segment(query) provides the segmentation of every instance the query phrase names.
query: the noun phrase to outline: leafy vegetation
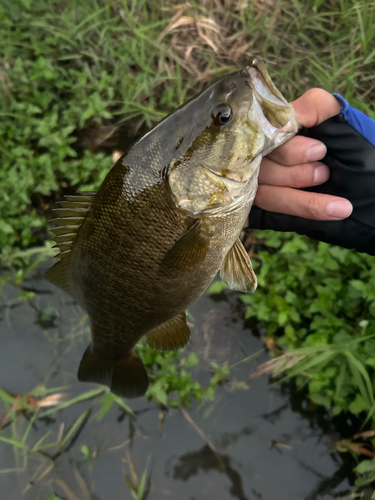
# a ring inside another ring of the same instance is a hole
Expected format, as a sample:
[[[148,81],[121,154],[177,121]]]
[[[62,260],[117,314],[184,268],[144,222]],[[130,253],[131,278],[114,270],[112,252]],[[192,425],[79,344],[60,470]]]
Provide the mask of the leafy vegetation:
[[[372,108],[366,103],[374,101],[375,92],[371,84],[374,70],[373,48],[375,12],[374,2],[347,0],[314,1],[278,0],[271,2],[223,2],[222,7],[212,8],[215,3],[210,0],[177,5],[164,0],[154,10],[147,1],[74,1],[19,0],[2,2],[0,9],[1,38],[0,81],[0,150],[3,158],[0,176],[0,246],[5,253],[13,246],[25,247],[40,240],[45,233],[44,209],[48,207],[51,195],[67,188],[96,189],[112,164],[112,158],[98,147],[118,128],[122,137],[144,131],[219,74],[233,70],[235,64],[243,64],[250,52],[264,57],[277,84],[286,96],[293,98],[314,85],[341,92],[363,110],[374,116]]]
[[[246,304],[246,317],[259,319],[265,327],[268,337],[278,335],[277,343],[294,356],[294,367],[289,370],[290,376],[299,374],[296,380],[298,385],[308,384],[311,401],[333,409],[335,415],[347,410],[356,415],[366,410],[372,417],[375,410],[374,400],[375,336],[375,258],[352,251],[317,242],[291,234],[280,234],[272,232],[260,232],[256,235],[267,240],[267,251],[259,251],[259,262],[255,262],[260,287],[254,295],[241,295],[240,300]]]
[[[371,483],[375,482],[375,458],[369,460],[364,460],[356,466],[355,471],[358,475],[358,479],[356,481],[356,486],[362,488]],[[354,494],[353,498],[363,498],[363,493]],[[375,500],[375,491],[371,495],[371,500]]]

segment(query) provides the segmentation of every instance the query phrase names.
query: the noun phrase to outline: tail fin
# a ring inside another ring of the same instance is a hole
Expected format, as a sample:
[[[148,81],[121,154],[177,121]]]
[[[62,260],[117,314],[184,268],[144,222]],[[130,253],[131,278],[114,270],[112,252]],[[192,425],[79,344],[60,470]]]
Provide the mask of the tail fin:
[[[119,396],[127,398],[135,398],[144,395],[149,385],[148,377],[143,363],[136,352],[133,352],[117,359],[109,359],[103,358],[96,354],[90,344],[83,356],[79,367],[78,376],[78,380],[85,382],[93,382],[107,385],[113,393]]]

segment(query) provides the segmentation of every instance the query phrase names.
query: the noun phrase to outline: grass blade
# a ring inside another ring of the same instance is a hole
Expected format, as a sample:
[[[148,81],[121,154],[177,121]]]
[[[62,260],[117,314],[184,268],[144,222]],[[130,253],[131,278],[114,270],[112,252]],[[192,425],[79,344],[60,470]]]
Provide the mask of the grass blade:
[[[369,376],[368,373],[362,364],[350,351],[344,349],[343,353],[348,359],[352,366],[356,366],[355,367],[362,376],[366,384],[367,388],[368,396],[363,398],[369,401],[371,405],[374,404],[374,397],[372,384]],[[363,388],[364,392],[367,392],[364,390]]]
[[[70,400],[61,403],[53,408],[42,413],[39,418],[41,418],[54,413],[62,409],[68,408],[78,403],[92,399],[100,395],[108,389],[102,387],[100,388],[94,389],[86,392]]]

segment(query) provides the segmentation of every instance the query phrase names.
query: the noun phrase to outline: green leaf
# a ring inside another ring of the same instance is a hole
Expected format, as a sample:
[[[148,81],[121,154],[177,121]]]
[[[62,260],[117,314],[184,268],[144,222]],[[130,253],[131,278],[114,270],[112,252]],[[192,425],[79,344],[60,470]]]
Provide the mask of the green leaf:
[[[354,471],[358,474],[363,474],[368,473],[372,474],[372,477],[374,477],[375,471],[375,458],[374,458],[370,460],[364,460],[359,463],[354,469]]]
[[[374,301],[370,303],[369,308],[369,312],[373,318],[374,316],[375,318],[375,301]]]
[[[132,409],[124,402],[123,398],[120,397],[116,395],[112,394],[113,398],[114,401],[124,410],[129,414],[134,417],[135,417],[135,415]]]
[[[221,293],[224,290],[229,288],[229,286],[223,281],[218,280],[211,284],[211,285],[208,290],[208,293],[213,294]]]
[[[87,460],[88,459],[90,458],[90,453],[89,449],[87,445],[82,445],[81,447],[81,451]]]
[[[19,448],[27,448],[25,444],[14,438],[6,434],[4,431],[0,431],[0,441],[7,443]]]
[[[78,396],[67,401],[63,402],[48,410],[41,414],[40,417],[41,418],[54,413],[62,409],[68,408],[78,403],[89,400],[95,398],[100,395],[107,391],[107,389],[103,387],[98,388],[90,390],[85,392]]]
[[[312,393],[314,394],[309,394],[309,399],[316,404],[319,405],[326,406],[324,407],[330,408],[331,406],[332,400],[330,397],[322,395],[323,394],[317,393]]]
[[[369,406],[368,401],[365,400],[361,394],[357,394],[355,400],[350,403],[349,407],[349,411],[354,414],[358,414],[364,411],[365,411],[369,410]]]
[[[100,401],[104,404],[103,405],[97,417],[98,421],[102,420],[114,404],[114,398],[112,393],[107,393]]]
[[[79,428],[83,423],[89,415],[91,412],[91,408],[88,408],[80,415],[66,434],[59,443],[59,445],[61,448],[75,435]]]
[[[147,393],[148,396],[152,396],[162,404],[167,407],[168,400],[168,396],[164,386],[164,382],[161,380],[159,380],[154,383],[150,385],[148,390]]]
[[[372,404],[374,404],[374,395],[371,381],[368,374],[363,365],[351,352],[347,350],[343,350],[343,354],[347,357],[352,368],[353,376],[354,374],[356,378],[354,366],[362,376],[366,384],[368,393],[366,398],[364,395],[364,399],[368,400]],[[364,389],[361,389],[363,396],[365,392]],[[358,388],[362,386],[362,384],[358,384]]]
[[[150,455],[147,460],[145,469],[142,475],[140,484],[138,492],[138,500],[142,500],[144,495],[146,483],[147,476],[148,472],[148,468],[150,457]]]
[[[197,355],[193,352],[192,351],[186,359],[184,365],[186,367],[191,367],[196,365],[199,363],[199,359]]]

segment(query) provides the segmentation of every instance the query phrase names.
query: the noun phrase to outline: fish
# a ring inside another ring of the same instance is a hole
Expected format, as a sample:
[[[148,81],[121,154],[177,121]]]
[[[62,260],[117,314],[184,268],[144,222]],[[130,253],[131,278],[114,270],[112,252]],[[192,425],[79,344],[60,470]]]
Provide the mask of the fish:
[[[105,384],[116,395],[127,398],[135,398],[145,394],[149,384],[147,372],[134,347],[142,337],[151,348],[164,351],[182,349],[189,341],[191,333],[186,320],[186,308],[204,293],[218,273],[231,289],[252,293],[256,289],[257,281],[249,256],[240,239],[240,234],[250,210],[257,190],[259,169],[262,157],[295,135],[299,128],[293,109],[274,85],[262,60],[254,57],[244,68],[214,83],[170,114],[133,144],[112,167],[97,192],[83,192],[67,196],[57,209],[52,231],[58,252],[56,263],[46,273],[46,279],[67,292],[87,312],[90,321],[92,340],[83,355],[78,371],[79,381]]]

